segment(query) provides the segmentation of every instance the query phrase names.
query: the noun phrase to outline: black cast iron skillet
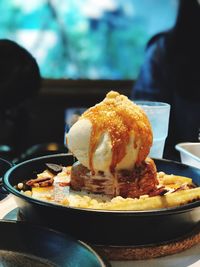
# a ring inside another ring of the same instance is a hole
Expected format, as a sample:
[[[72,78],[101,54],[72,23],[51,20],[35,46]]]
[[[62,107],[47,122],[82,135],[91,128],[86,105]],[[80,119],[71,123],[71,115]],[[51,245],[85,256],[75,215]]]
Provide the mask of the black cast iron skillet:
[[[4,185],[7,190],[13,194],[19,207],[21,213],[24,220],[38,224],[47,226],[65,233],[69,233],[79,239],[93,244],[102,245],[143,245],[162,242],[175,239],[187,233],[193,229],[199,224],[200,218],[200,200],[181,206],[172,208],[147,211],[119,211],[97,210],[78,208],[71,208],[45,202],[31,198],[17,191],[13,186],[20,182],[28,179],[45,169],[45,163],[53,163],[60,164],[65,166],[73,164],[74,158],[69,154],[57,154],[59,155],[46,156],[26,161],[15,166],[8,170],[3,179]],[[155,161],[158,171],[163,171],[169,174],[176,174],[191,177],[196,184],[200,187],[200,170],[196,168],[172,161],[155,159]]]
[[[2,177],[7,170],[12,167],[12,163],[11,163],[8,161],[4,159],[0,158],[0,201],[9,193],[3,188],[2,183]]]
[[[0,158],[0,185],[2,182],[2,177],[5,173],[7,170],[13,166],[12,163],[2,158]]]
[[[8,221],[0,221],[0,266],[9,267],[20,267],[24,266],[35,267],[104,267],[109,266],[100,258],[98,254],[87,245],[82,242],[77,241],[71,237],[49,229],[32,225],[24,222]]]

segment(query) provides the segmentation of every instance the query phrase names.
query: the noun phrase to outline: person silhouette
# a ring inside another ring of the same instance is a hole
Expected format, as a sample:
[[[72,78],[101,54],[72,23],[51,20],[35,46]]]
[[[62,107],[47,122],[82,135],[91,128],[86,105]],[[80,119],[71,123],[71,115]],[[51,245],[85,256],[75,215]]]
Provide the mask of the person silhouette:
[[[34,57],[24,48],[12,40],[2,39],[0,41],[0,130],[0,155],[5,149],[10,147],[14,156],[19,155],[28,145],[29,138],[28,140],[30,118],[31,114],[30,105],[31,102],[38,93],[41,85],[41,77],[39,67]]]
[[[132,89],[131,96],[133,100],[146,100],[166,102],[171,104],[171,112],[169,126],[169,132],[164,153],[164,157],[179,160],[179,153],[174,149],[175,144],[182,142],[196,142],[200,141],[199,137],[200,125],[200,49],[199,26],[200,28],[200,1],[194,0],[179,0],[179,6],[176,21],[173,27],[167,31],[159,33],[152,37],[147,44],[145,58],[138,77]]]

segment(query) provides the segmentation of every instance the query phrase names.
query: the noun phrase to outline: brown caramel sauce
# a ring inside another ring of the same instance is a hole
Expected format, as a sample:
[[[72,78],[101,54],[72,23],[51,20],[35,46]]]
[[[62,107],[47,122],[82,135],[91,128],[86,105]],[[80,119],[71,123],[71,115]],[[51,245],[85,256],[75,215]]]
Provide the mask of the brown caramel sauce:
[[[112,159],[110,167],[110,171],[113,173],[117,164],[122,160],[126,153],[126,147],[130,141],[130,136],[131,132],[134,133],[134,147],[132,148],[137,148],[139,145],[139,150],[138,157],[136,163],[143,161],[149,153],[152,142],[152,133],[151,126],[146,115],[140,107],[136,105],[125,96],[119,94],[119,93],[111,91],[107,94],[105,99],[101,102],[93,107],[84,112],[80,119],[86,118],[90,120],[92,124],[92,129],[90,141],[89,162],[90,169],[94,172],[92,159],[95,151],[97,147],[101,136],[104,132],[108,132],[111,138],[112,146]]]

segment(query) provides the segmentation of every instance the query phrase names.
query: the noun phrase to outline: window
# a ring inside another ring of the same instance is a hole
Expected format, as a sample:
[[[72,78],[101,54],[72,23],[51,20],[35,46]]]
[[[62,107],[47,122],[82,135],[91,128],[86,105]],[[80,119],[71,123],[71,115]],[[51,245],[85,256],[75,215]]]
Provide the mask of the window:
[[[99,1],[95,0],[30,0],[26,1],[22,0],[0,0],[0,7],[1,12],[0,23],[0,38],[7,38],[17,42],[29,50],[37,60],[43,77],[47,78],[96,79],[109,79],[118,80],[135,79],[143,60],[145,44],[153,34],[167,29],[173,25],[176,16],[177,6],[177,0],[103,0]]]

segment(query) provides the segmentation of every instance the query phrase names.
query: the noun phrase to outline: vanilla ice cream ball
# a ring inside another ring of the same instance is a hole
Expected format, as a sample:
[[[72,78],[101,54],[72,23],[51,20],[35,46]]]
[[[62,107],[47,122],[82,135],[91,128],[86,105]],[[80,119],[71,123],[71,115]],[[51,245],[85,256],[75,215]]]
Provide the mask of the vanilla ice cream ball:
[[[68,148],[83,165],[89,169],[95,171],[114,172],[115,170],[130,169],[134,168],[135,164],[144,160],[149,153],[152,142],[152,131],[151,126],[146,115],[142,109],[131,101],[125,96],[113,91],[112,91],[107,94],[105,99],[98,104],[84,112],[77,122],[72,126],[67,134],[67,140]]]

